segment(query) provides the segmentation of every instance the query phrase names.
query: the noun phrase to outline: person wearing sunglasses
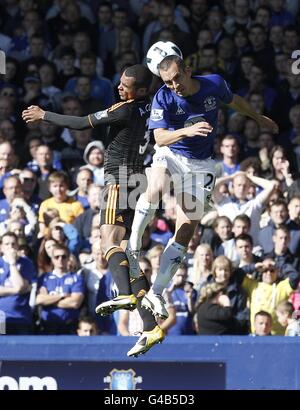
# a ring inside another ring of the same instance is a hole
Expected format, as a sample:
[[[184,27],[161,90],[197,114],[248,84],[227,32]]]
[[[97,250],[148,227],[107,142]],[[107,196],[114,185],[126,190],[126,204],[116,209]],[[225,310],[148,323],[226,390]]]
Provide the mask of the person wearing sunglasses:
[[[257,263],[255,267],[258,272],[261,279],[260,281],[252,276],[246,275],[243,281],[243,287],[247,292],[250,303],[250,308],[251,330],[254,334],[254,325],[255,315],[260,311],[266,311],[272,315],[272,335],[284,335],[284,329],[278,321],[276,314],[276,306],[283,301],[287,301],[291,294],[297,287],[299,280],[299,273],[294,271],[286,275],[286,278],[282,280],[279,279],[279,270],[273,259],[268,257],[264,259],[261,263]]]
[[[67,247],[58,244],[53,247],[51,258],[53,269],[52,271],[44,274],[39,278],[36,304],[41,306],[41,333],[44,334],[60,335],[65,334],[75,334],[79,317],[80,308],[84,298],[85,288],[82,275],[77,275],[77,272],[68,272],[68,262],[70,253]]]

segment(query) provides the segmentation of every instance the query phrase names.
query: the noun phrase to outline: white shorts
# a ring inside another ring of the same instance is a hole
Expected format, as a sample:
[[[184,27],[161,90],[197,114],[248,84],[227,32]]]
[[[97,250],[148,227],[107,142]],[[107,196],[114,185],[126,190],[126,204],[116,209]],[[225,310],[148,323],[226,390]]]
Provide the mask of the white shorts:
[[[175,194],[177,196],[182,193],[186,193],[195,198],[204,206],[202,212],[211,206],[211,202],[212,192],[214,188],[216,178],[215,167],[215,161],[211,158],[203,160],[188,158],[176,153],[172,152],[169,147],[158,147],[156,144],[155,149],[156,151],[153,157],[152,167],[163,167],[167,169],[171,175]]]

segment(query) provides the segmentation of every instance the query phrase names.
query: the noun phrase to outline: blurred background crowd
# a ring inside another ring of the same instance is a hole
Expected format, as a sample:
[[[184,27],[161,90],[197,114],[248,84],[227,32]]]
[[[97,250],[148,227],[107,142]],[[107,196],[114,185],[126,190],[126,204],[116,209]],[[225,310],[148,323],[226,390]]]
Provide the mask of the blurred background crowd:
[[[177,44],[195,75],[218,73],[226,79],[234,92],[246,98],[256,112],[270,116],[281,128],[276,136],[259,127],[256,122],[224,107],[219,112],[218,137],[215,143],[218,176],[214,197],[214,209],[204,216],[189,245],[187,256],[165,293],[170,318],[160,324],[171,335],[215,334],[288,335],[300,334],[297,318],[300,304],[300,72],[300,65],[292,55],[299,49],[300,6],[298,0],[113,0],[109,1],[33,0],[0,0],[0,48],[6,53],[6,73],[0,76],[0,224],[1,246],[0,269],[0,318],[6,318],[6,334],[108,334],[131,335],[142,329],[138,314],[124,311],[107,318],[95,317],[94,310],[99,303],[110,298],[115,289],[100,247],[99,218],[100,195],[104,182],[103,162],[105,150],[110,142],[105,128],[78,131],[59,128],[45,122],[26,124],[21,119],[22,109],[36,104],[44,109],[70,115],[81,116],[107,108],[118,100],[117,87],[122,71],[130,65],[144,62],[148,48],[156,41],[169,40]],[[162,251],[173,234],[176,217],[176,198],[165,194],[160,210],[144,234],[140,266],[152,282],[158,270]],[[150,146],[145,166],[150,164],[154,145]],[[153,94],[160,85],[157,77],[153,82]]]

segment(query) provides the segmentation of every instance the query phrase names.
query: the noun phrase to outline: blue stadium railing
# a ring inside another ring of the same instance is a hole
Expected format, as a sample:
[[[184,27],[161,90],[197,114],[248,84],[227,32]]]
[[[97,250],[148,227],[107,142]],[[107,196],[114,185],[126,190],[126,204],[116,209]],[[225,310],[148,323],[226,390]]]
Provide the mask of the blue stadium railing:
[[[189,390],[216,389],[300,389],[300,338],[276,337],[208,337],[192,336],[168,337],[164,343],[154,347],[145,355],[138,358],[127,358],[126,353],[137,339],[128,337],[117,337],[35,336],[0,336],[0,389],[96,389],[131,390],[135,389],[168,390],[185,389]]]

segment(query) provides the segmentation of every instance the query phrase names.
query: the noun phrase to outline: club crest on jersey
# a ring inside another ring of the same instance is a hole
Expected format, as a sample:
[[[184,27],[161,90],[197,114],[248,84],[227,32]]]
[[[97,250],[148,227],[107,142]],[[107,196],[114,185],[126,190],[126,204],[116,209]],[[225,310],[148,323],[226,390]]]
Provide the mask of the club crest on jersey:
[[[180,115],[185,114],[185,112],[179,105],[177,108],[176,115]]]
[[[159,121],[163,119],[163,109],[152,109],[151,112],[151,120],[155,121]]]
[[[94,114],[95,118],[99,120],[102,118],[104,118],[108,117],[108,111],[106,110],[102,110],[104,111],[99,111]]]
[[[213,96],[207,96],[204,101],[204,105],[205,111],[210,111],[216,109],[217,106],[217,102],[215,97]]]

